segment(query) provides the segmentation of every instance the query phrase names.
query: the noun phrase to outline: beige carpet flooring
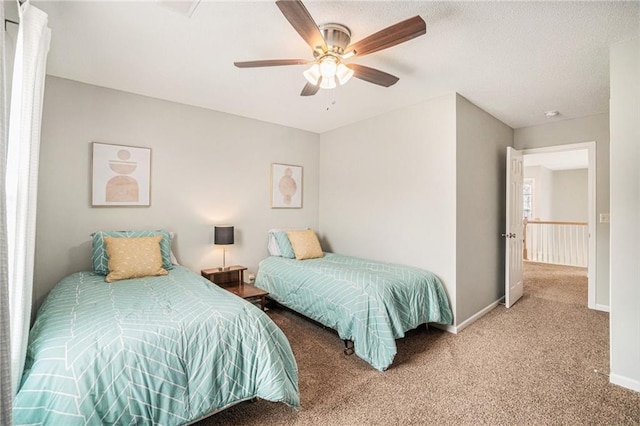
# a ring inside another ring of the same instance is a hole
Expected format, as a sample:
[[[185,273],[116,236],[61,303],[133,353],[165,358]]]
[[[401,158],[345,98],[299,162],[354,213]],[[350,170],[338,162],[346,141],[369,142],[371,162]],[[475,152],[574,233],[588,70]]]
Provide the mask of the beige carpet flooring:
[[[298,364],[302,407],[298,412],[282,404],[263,401],[241,403],[200,422],[199,426],[222,425],[404,425],[640,425],[640,394],[611,384],[603,373],[609,373],[608,314],[587,309],[586,269],[527,263],[525,267],[525,295],[517,304],[508,310],[500,305],[457,335],[432,328],[419,327],[397,341],[398,353],[390,369],[383,373],[375,370],[356,356],[344,356],[338,335],[284,309],[271,309],[268,313],[288,337]]]

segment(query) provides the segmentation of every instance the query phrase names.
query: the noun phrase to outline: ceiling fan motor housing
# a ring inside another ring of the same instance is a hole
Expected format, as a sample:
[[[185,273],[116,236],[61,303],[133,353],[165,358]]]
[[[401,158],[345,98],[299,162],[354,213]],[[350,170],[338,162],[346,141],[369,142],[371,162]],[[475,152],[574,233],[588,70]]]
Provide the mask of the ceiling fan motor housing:
[[[335,23],[329,23],[318,26],[327,46],[328,52],[334,53],[340,55],[342,55],[349,44],[351,39],[351,32],[346,26]],[[321,51],[319,53],[316,49],[315,53],[319,55],[326,53]]]

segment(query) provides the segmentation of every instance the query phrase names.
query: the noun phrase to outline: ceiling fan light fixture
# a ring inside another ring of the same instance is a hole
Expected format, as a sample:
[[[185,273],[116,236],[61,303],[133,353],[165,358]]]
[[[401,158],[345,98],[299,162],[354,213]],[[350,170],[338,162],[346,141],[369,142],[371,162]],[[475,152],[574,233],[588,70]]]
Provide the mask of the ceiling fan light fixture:
[[[338,67],[338,62],[336,58],[328,55],[319,60],[319,67],[320,73],[324,79],[330,79],[335,77]]]
[[[337,66],[336,76],[341,86],[347,83],[351,78],[354,74],[354,71],[350,69],[345,65],[341,63]]]
[[[320,67],[318,63],[314,63],[310,68],[303,72],[303,74],[305,78],[309,83],[314,85],[318,85],[321,75],[320,71]]]
[[[343,64],[340,63],[338,58],[332,55],[325,55],[315,62],[310,68],[303,72],[304,78],[311,84],[318,86],[323,89],[332,89],[337,87],[336,77],[341,84],[346,83],[354,73]]]
[[[337,87],[336,82],[335,75],[334,77],[326,78],[322,77],[320,81],[320,88],[325,89],[333,89]]]

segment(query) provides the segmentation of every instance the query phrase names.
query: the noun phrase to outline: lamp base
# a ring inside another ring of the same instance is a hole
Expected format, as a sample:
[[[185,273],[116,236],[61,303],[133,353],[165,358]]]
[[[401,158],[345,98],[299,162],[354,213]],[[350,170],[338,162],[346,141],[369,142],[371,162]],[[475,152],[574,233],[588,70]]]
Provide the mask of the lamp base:
[[[221,271],[227,271],[228,269],[228,267],[226,265],[226,258],[225,260],[226,254],[226,250],[224,246],[223,247],[223,268],[222,266]]]

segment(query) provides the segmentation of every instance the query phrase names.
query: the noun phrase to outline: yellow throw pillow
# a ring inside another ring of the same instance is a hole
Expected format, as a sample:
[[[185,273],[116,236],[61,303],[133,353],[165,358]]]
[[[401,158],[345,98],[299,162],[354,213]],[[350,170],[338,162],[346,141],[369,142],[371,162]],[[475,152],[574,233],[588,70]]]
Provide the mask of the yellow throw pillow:
[[[323,257],[323,253],[318,238],[313,230],[303,230],[299,231],[287,231],[287,235],[294,251],[296,259],[301,260],[306,259],[319,258]]]
[[[169,274],[162,266],[162,257],[160,247],[160,243],[163,238],[162,234],[150,237],[139,237],[135,238],[115,237],[104,237],[108,259],[108,265],[110,273],[106,276],[106,282],[111,282],[124,279],[163,275]]]

